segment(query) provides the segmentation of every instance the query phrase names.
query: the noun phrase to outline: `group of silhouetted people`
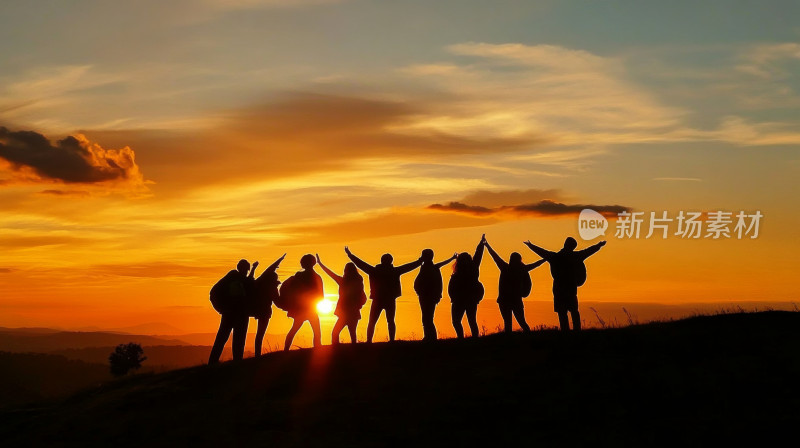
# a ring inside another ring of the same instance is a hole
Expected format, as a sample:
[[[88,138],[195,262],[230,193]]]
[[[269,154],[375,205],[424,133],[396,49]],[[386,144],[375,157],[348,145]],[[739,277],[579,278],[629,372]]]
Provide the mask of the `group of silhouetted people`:
[[[511,332],[514,318],[525,333],[531,330],[524,317],[523,299],[531,293],[532,285],[530,271],[545,263],[549,263],[553,282],[554,311],[558,314],[561,330],[569,330],[568,312],[572,316],[573,330],[581,330],[576,289],[587,281],[584,260],[605,246],[605,240],[578,252],[575,238],[567,238],[562,249],[557,252],[548,251],[527,241],[526,245],[542,259],[530,264],[523,263],[521,254],[514,251],[506,262],[497,254],[483,235],[473,254],[464,252],[435,263],[433,250],[425,249],[418,260],[398,266],[394,266],[392,254],[384,254],[377,265],[370,265],[353,254],[348,247],[344,249],[351,262],[347,263],[341,276],[324,265],[318,255],[305,254],[300,260],[301,270],[281,282],[276,271],[286,254],[275,261],[257,279],[254,274],[259,264],[240,260],[236,269],[229,272],[212,287],[210,295],[212,305],[221,315],[220,324],[209,359],[209,364],[218,362],[225,344],[233,332],[233,360],[243,359],[249,317],[254,317],[257,322],[255,356],[260,356],[264,337],[274,304],[294,320],[285,340],[284,350],[290,350],[295,335],[307,320],[313,329],[313,346],[321,345],[321,327],[316,305],[324,296],[322,277],[313,269],[316,264],[340,287],[334,315],[338,316],[332,334],[332,344],[338,344],[342,330],[347,327],[351,342],[357,343],[356,331],[361,315],[361,309],[367,302],[361,271],[368,275],[372,303],[369,312],[366,342],[372,343],[376,324],[381,314],[385,312],[390,342],[396,338],[396,299],[402,295],[400,277],[419,268],[414,284],[422,312],[423,341],[437,340],[434,318],[436,306],[443,296],[444,284],[440,268],[455,261],[447,290],[450,298],[452,323],[458,338],[464,338],[462,319],[466,315],[471,337],[478,337],[477,308],[484,295],[484,288],[479,277],[484,248],[488,251],[500,271],[497,301],[506,332]]]

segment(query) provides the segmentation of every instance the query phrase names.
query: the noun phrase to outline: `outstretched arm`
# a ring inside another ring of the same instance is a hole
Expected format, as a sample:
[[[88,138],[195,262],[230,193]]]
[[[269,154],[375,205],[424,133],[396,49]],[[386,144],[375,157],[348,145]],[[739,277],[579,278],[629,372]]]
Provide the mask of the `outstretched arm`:
[[[368,274],[372,274],[374,271],[374,266],[370,265],[359,258],[350,252],[349,248],[346,245],[345,251],[350,259],[357,267],[363,271]]]
[[[433,264],[438,269],[448,264],[457,258],[457,254],[453,254],[453,256],[441,262]]]
[[[416,261],[399,266],[395,268],[400,276],[407,273],[419,267],[422,263],[422,259],[421,258],[417,260]]]
[[[584,260],[597,252],[606,244],[606,241],[602,241],[585,249],[576,252],[580,258]]]
[[[286,255],[286,253],[284,253],[284,254],[269,266],[265,271],[265,272],[274,271],[276,270],[284,259]]]
[[[317,263],[325,273],[329,276],[339,285],[342,281],[342,277],[333,272],[322,263],[318,254],[316,254]]]
[[[526,265],[526,270],[529,271],[530,271],[538,267],[547,261],[545,259],[541,259],[533,263]]]
[[[490,243],[486,242],[485,245],[486,248],[495,262],[498,268],[501,269],[506,268],[508,265],[492,248],[489,244]]]
[[[523,242],[528,248],[541,257],[547,262],[555,253],[542,248],[533,244],[529,241]]]

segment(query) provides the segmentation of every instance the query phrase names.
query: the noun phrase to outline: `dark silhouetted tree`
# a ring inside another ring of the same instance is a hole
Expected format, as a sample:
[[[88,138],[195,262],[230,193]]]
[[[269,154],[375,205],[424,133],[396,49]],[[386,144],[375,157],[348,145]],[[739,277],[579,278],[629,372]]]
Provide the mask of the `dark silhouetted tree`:
[[[109,356],[110,370],[113,376],[122,376],[126,374],[131,370],[135,370],[140,368],[143,361],[148,358],[143,357],[143,348],[138,344],[131,342],[131,343],[118,345],[113,352]]]

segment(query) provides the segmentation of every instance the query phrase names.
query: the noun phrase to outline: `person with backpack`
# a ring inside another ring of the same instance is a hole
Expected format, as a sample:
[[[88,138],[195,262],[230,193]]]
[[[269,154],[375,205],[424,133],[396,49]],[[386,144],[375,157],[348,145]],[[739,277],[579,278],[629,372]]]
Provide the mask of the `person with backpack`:
[[[465,314],[471,333],[471,337],[478,337],[479,333],[477,321],[477,308],[484,295],[484,288],[479,279],[479,271],[486,240],[483,234],[473,256],[464,251],[457,256],[448,285],[448,292],[451,302],[451,316],[453,326],[459,339],[464,338],[464,330],[461,322]]]
[[[497,300],[504,323],[504,331],[509,334],[512,330],[512,314],[524,332],[529,332],[530,328],[525,320],[523,299],[531,293],[532,283],[529,272],[544,263],[544,258],[528,265],[523,263],[521,255],[515,251],[511,254],[508,262],[504,261],[492,248],[489,243],[485,242],[486,247],[500,271]]]
[[[254,289],[253,300],[250,301],[250,317],[255,317],[257,324],[257,328],[255,338],[255,357],[260,357],[263,341],[272,312],[272,303],[279,298],[279,288],[280,283],[276,270],[287,254],[284,254],[267,268],[254,282]]]
[[[363,278],[359,273],[354,263],[350,262],[345,265],[343,276],[338,275],[326,267],[322,262],[318,254],[316,256],[317,262],[324,272],[334,280],[339,285],[339,295],[336,307],[334,313],[338,318],[332,330],[332,344],[339,344],[341,330],[347,327],[353,344],[357,343],[357,338],[356,331],[358,322],[361,318],[361,310],[367,299],[364,290],[364,283]]]
[[[354,264],[369,276],[370,292],[370,298],[373,302],[370,309],[367,332],[367,343],[371,343],[374,335],[375,326],[381,314],[385,310],[390,341],[394,341],[396,332],[395,318],[396,308],[396,299],[401,296],[401,288],[400,277],[422,265],[422,259],[396,267],[393,264],[393,256],[387,253],[382,255],[380,264],[373,266],[363,261],[350,252],[349,248],[345,246],[345,252]]]
[[[288,316],[294,319],[293,324],[286,337],[284,351],[290,350],[294,337],[305,321],[309,322],[313,331],[313,347],[321,346],[321,335],[320,322],[315,305],[325,296],[321,277],[313,270],[316,260],[312,254],[306,254],[301,259],[300,263],[303,270],[299,271],[285,281],[280,292],[281,296],[288,296],[281,299],[288,309]]]
[[[456,259],[456,254],[449,258],[439,263],[433,263],[434,253],[432,249],[424,249],[421,254],[422,263],[418,274],[414,283],[414,289],[418,296],[422,315],[423,335],[423,340],[428,341],[437,340],[437,333],[434,322],[435,307],[440,302],[443,291],[443,282],[440,268]]]
[[[550,269],[553,280],[554,311],[558,314],[560,329],[564,331],[569,331],[568,311],[571,315],[574,331],[579,331],[581,327],[580,316],[578,309],[577,289],[584,284],[587,278],[586,268],[584,262],[588,257],[596,253],[605,245],[607,241],[602,241],[583,250],[575,251],[578,242],[572,237],[567,237],[562,249],[557,252],[549,251],[535,245],[528,241],[524,243],[534,252],[550,264]]]
[[[252,294],[255,281],[253,277],[259,262],[254,263],[252,267],[247,260],[243,259],[238,262],[236,269],[229,272],[212,287],[210,294],[210,298],[212,305],[221,315],[220,325],[210,354],[208,364],[218,363],[224,347],[233,332],[232,352],[234,360],[241,360],[243,356],[249,320],[249,300]]]

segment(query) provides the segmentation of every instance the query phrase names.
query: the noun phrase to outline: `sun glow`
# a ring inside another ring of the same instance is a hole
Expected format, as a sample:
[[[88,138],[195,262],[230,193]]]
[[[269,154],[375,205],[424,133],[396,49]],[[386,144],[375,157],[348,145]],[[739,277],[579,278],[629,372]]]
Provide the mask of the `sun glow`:
[[[335,307],[335,302],[326,298],[325,298],[317,303],[316,307],[317,311],[321,314],[328,315],[334,311]]]

